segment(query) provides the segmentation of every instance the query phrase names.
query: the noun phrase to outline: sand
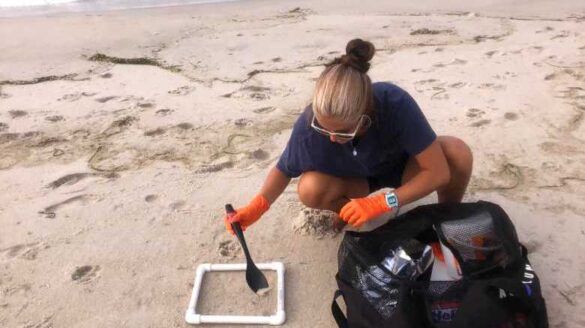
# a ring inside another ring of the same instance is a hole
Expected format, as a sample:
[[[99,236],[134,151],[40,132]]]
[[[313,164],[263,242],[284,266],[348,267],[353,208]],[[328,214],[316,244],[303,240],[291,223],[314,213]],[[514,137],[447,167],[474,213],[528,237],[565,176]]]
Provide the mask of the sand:
[[[335,5],[334,1],[255,1],[144,10],[58,14],[0,19],[0,317],[0,327],[187,327],[183,316],[189,300],[195,269],[201,263],[243,263],[244,257],[234,238],[225,232],[222,220],[224,203],[242,206],[257,192],[269,168],[275,164],[289,136],[293,121],[310,99],[312,87],[325,62],[340,54],[349,38],[360,37],[371,40],[378,48],[370,70],[373,81],[393,81],[413,94],[438,134],[455,135],[468,142],[476,156],[474,172],[466,199],[497,201],[510,215],[541,279],[552,327],[585,327],[585,91],[585,6],[582,1],[476,1],[470,6],[463,1],[429,2],[396,1],[382,5],[370,0]],[[297,223],[300,211],[295,180],[260,222],[245,232],[255,262],[282,261],[286,266],[286,327],[335,327],[329,309],[335,287],[336,253],[342,235]],[[264,313],[271,310],[269,302],[239,301],[233,303],[245,313]],[[247,290],[237,285],[233,289],[213,288],[208,304],[225,304],[235,297],[226,290]],[[437,201],[434,194],[410,206]]]

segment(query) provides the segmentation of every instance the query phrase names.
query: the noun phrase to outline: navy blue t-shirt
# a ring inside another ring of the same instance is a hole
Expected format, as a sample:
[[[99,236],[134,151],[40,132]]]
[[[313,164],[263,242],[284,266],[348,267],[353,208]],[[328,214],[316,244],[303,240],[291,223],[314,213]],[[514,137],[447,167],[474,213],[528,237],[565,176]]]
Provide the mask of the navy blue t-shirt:
[[[294,124],[290,139],[277,164],[277,168],[289,177],[299,177],[303,172],[316,171],[339,177],[357,177],[361,178],[401,176],[408,158],[418,154],[426,148],[435,140],[436,136],[419,107],[414,100],[406,91],[390,83],[381,82],[373,84],[375,110],[372,116],[372,124],[366,133],[349,142],[342,144],[331,142],[329,138],[316,132],[310,125],[313,113],[311,106],[307,107]]]

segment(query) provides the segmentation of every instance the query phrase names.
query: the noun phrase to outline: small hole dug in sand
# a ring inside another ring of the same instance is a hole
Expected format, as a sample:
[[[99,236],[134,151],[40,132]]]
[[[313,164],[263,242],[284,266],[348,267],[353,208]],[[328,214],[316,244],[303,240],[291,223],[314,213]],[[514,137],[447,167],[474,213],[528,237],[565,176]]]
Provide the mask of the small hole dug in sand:
[[[344,222],[340,220],[338,216],[335,212],[324,210],[305,208],[299,214],[293,221],[293,230],[300,235],[309,235],[314,236],[320,239],[326,236],[336,236],[341,230],[343,228]]]

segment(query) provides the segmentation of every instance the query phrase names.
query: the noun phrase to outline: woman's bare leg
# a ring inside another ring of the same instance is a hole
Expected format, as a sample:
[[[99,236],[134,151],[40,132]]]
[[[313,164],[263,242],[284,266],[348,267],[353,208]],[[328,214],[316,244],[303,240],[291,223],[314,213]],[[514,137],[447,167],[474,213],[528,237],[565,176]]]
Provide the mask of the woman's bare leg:
[[[461,202],[469,182],[472,173],[473,159],[472,152],[465,142],[455,137],[447,136],[439,136],[438,140],[446,158],[449,166],[451,179],[449,183],[441,189],[437,190],[438,198],[439,203],[454,202]],[[412,157],[408,162],[404,171],[402,181],[403,185],[418,173],[420,169],[415,161]]]
[[[318,209],[324,209],[334,211],[338,214],[341,209],[349,200],[349,198],[355,198],[364,197],[369,194],[369,186],[366,179],[354,178],[341,178],[314,171],[310,171],[303,174],[300,179],[298,186],[298,194],[302,203],[308,207]]]

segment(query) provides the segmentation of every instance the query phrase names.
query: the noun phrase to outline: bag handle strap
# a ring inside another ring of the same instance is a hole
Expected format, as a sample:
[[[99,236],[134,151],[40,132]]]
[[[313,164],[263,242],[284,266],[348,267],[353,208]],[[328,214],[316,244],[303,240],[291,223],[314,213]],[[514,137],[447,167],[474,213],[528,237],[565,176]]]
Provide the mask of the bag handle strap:
[[[336,290],[333,300],[331,308],[332,313],[335,320],[339,328],[349,328],[348,324],[347,319],[338,304],[337,301],[338,297],[343,295],[341,291],[340,290]]]

